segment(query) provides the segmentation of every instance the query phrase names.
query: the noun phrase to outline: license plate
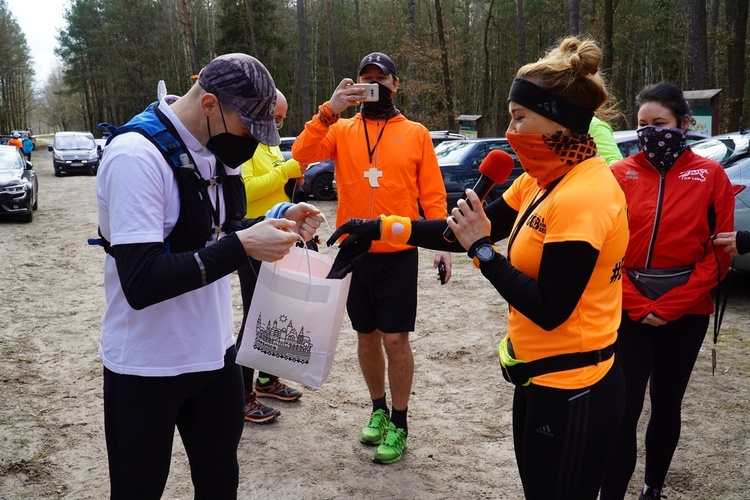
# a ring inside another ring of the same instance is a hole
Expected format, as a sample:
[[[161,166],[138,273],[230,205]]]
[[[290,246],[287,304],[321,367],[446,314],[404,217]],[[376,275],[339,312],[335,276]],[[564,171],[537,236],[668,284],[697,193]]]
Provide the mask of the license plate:
[[[72,162],[71,165],[73,167],[82,167],[83,165],[83,163],[81,162]]]

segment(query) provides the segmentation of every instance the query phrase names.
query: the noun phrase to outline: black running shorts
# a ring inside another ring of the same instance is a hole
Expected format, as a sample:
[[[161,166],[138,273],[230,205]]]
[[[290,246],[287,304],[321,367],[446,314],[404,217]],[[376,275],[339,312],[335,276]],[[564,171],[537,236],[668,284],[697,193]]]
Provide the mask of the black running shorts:
[[[354,330],[360,333],[370,333],[377,329],[385,333],[413,332],[415,325],[417,301],[418,250],[411,249],[406,251],[391,253],[369,253],[359,260],[354,269],[347,304],[347,310]]]

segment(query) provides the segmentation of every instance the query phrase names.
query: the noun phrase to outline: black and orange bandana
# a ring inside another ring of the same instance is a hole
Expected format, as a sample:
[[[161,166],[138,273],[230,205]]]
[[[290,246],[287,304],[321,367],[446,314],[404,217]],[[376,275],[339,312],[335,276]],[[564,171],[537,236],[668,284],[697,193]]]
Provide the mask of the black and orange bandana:
[[[515,77],[509,92],[508,101],[517,103],[547,118],[568,128],[574,133],[587,134],[592,119],[594,115],[593,111],[574,104],[524,79]]]
[[[559,134],[550,135],[544,134],[524,134],[507,132],[506,137],[517,156],[525,172],[536,180],[541,188],[546,189],[551,183],[564,175],[579,163],[596,155],[596,145],[592,137],[587,134],[577,134],[570,136]]]

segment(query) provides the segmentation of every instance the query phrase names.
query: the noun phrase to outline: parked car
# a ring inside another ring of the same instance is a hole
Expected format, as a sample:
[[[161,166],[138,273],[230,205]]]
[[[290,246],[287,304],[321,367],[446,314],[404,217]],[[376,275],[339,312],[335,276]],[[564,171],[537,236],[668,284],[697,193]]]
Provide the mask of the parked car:
[[[0,135],[0,145],[6,145],[9,140],[14,136],[10,135]]]
[[[436,147],[441,143],[447,141],[460,140],[469,139],[464,135],[447,131],[430,131],[430,135],[433,143],[433,146]]]
[[[52,145],[48,146],[49,151],[53,151],[53,165],[55,176],[60,177],[63,173],[76,172],[87,172],[92,175],[96,175],[98,169],[100,158],[100,149],[95,142],[93,134],[89,132],[79,132],[68,131],[64,132],[59,132],[55,134]]]
[[[624,131],[617,131],[613,132],[614,139],[623,156],[626,157],[639,153],[641,149],[636,130],[626,130]],[[688,145],[708,138],[709,136],[693,131],[688,131],[686,136]]]
[[[507,181],[502,184],[495,186],[486,199],[487,203],[499,198],[502,194],[523,171],[521,165],[506,138],[482,138],[480,139],[468,139],[443,142],[436,147],[435,151],[441,171],[447,194],[448,210],[450,211],[463,196],[467,188],[473,188],[480,176],[479,167],[481,163],[490,151],[497,149],[505,151],[511,155],[515,161],[515,165]]]
[[[102,138],[95,138],[94,140],[97,147],[99,158],[101,161],[102,154],[107,141],[106,137]]]
[[[304,174],[304,179],[301,188],[304,193],[311,196],[317,200],[322,200],[326,201],[335,199],[337,195],[336,192],[334,178],[334,163],[333,159],[329,159],[310,164]]]
[[[26,222],[31,222],[33,218],[33,211],[37,209],[38,203],[38,182],[36,173],[31,162],[27,160],[20,150],[14,146],[0,145],[0,216],[16,216]]]
[[[718,162],[724,164],[733,158],[747,153],[750,148],[750,130],[741,130],[736,132],[718,135],[691,144],[691,148],[695,153]]]
[[[281,137],[280,148],[283,157],[285,161],[286,161],[292,158],[292,154],[291,150],[294,143],[297,137]]]

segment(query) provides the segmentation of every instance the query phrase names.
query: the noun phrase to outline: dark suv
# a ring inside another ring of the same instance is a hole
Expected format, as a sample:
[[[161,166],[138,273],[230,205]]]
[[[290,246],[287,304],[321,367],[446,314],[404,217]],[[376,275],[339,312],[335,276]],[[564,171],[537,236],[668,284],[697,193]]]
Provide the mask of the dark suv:
[[[93,135],[89,132],[57,132],[54,137],[53,145],[48,146],[49,151],[53,151],[53,164],[55,175],[59,177],[65,172],[87,172],[94,176],[97,172],[100,159],[100,149],[96,144]]]
[[[455,140],[443,142],[436,147],[435,151],[442,174],[447,193],[448,211],[453,208],[464,193],[467,188],[473,188],[480,176],[479,167],[481,163],[491,150],[498,149],[505,151],[513,157],[515,164],[510,176],[505,183],[495,186],[486,199],[488,203],[501,196],[502,194],[523,171],[521,165],[506,138],[484,138],[480,139]]]

